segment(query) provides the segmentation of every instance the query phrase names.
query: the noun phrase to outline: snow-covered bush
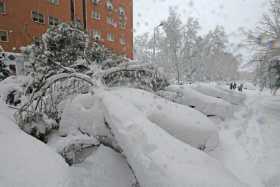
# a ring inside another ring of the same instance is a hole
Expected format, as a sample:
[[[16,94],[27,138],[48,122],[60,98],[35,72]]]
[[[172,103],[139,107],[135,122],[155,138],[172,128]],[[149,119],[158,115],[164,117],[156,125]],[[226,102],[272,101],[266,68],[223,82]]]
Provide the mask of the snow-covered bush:
[[[142,64],[130,62],[126,63],[124,63],[114,68],[109,69],[103,73],[102,78],[103,84],[109,87],[124,86],[143,89],[145,90],[152,91],[157,91],[163,89],[167,86],[169,85],[169,84],[165,76],[160,72],[158,70],[155,66],[148,64]]]
[[[102,46],[100,46],[94,43],[90,43],[88,35],[75,24],[70,25],[65,23],[59,25],[48,29],[48,31],[40,38],[31,45],[23,49],[29,60],[30,67],[29,69],[31,78],[28,84],[28,88],[30,92],[27,96],[27,102],[23,104],[17,114],[17,119],[19,126],[29,133],[33,131],[33,124],[38,124],[38,116],[45,115],[58,123],[60,120],[61,110],[59,110],[58,105],[69,96],[81,93],[87,93],[93,85],[91,78],[85,74],[91,71],[92,67],[98,58],[104,58],[105,51]],[[49,131],[49,127],[47,125],[44,131],[46,136]],[[35,123],[31,122],[35,119]]]
[[[62,112],[64,107],[61,107],[61,105],[69,96],[74,95],[85,92],[87,93],[94,84],[88,76],[81,74],[76,74],[61,74],[53,76],[49,78],[38,92],[32,93],[26,103],[23,104],[17,112],[15,116],[18,124],[24,131],[32,135],[37,138],[46,142],[48,134],[53,130],[58,128],[58,125],[60,121]],[[49,124],[49,120],[52,120],[51,124]]]
[[[19,105],[24,99],[24,94],[26,87],[28,83],[28,77],[20,76],[11,76],[0,82],[0,94],[1,100],[10,105]]]
[[[5,64],[3,60],[1,60],[1,52],[0,55],[0,81],[1,81],[10,76],[11,73],[10,72],[8,68]]]
[[[51,119],[43,113],[37,113],[26,111],[22,111],[20,116],[19,114],[16,119],[17,121],[18,126],[24,131],[29,134],[44,142],[47,142],[49,133],[54,129],[58,129],[58,124],[55,120]]]
[[[76,25],[71,25],[64,23],[57,26],[49,28],[47,32],[40,38],[35,41],[31,46],[24,48],[24,53],[29,57],[30,69],[30,73],[33,78],[32,87],[35,92],[41,89],[42,86],[48,78],[54,75],[58,74],[62,72],[76,72],[74,67],[80,58],[84,56],[88,41],[88,36]]]

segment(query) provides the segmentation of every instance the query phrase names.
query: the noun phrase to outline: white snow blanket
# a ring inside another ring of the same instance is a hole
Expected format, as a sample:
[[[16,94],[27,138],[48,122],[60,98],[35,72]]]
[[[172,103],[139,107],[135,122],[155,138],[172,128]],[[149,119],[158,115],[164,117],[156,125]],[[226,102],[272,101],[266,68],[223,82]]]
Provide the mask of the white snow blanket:
[[[137,107],[141,111],[143,112],[150,121],[156,124],[160,127],[165,130],[173,136],[186,143],[196,148],[202,149],[206,151],[213,150],[218,144],[219,139],[218,134],[218,130],[214,125],[206,116],[199,112],[189,107],[172,102],[162,98],[149,92],[137,89],[129,88],[115,88],[110,91],[110,93],[118,97],[115,98],[123,99]]]
[[[22,131],[9,119],[0,112],[0,118],[1,122],[0,127],[0,184],[1,187],[13,187],[17,186],[24,187],[51,187],[49,186],[58,187],[63,187],[68,186],[68,167],[62,158],[46,145],[34,138],[26,134]]]
[[[222,88],[218,86],[215,86],[215,87],[211,85],[199,84],[201,85],[194,86],[193,88],[198,91],[206,95],[212,96],[213,97],[220,98],[228,102],[236,105],[240,104],[245,100],[246,96],[242,94],[238,93],[235,91],[227,90]]]
[[[145,114],[130,103],[111,93],[103,93],[103,101],[106,119],[111,127],[116,139],[123,149],[129,163],[133,169],[141,186],[146,187],[180,187],[189,186],[204,187],[208,186],[215,187],[241,187],[245,185],[238,181],[236,177],[225,169],[220,163],[206,154],[184,143],[173,137],[154,123],[147,119]]]
[[[90,94],[82,94],[84,95],[79,95],[72,100],[73,101],[68,101],[62,115],[62,120],[61,118],[59,133],[65,135],[79,135],[81,130],[93,136],[99,135],[108,136],[108,131],[104,124],[104,117],[100,99]]]
[[[234,111],[234,109],[232,105],[224,100],[209,96],[201,93],[195,90],[188,86],[172,85],[166,88],[167,91],[176,92],[179,96],[180,97],[176,97],[176,102],[184,105],[191,106],[195,107],[195,109],[209,116],[217,116],[224,120],[232,116]]]
[[[23,90],[22,85],[26,83],[27,81],[27,77],[21,76],[17,77],[15,76],[11,76],[0,82],[0,96],[3,101],[6,101],[7,97],[10,92],[15,90],[16,91],[21,92],[19,93],[23,92]]]
[[[71,174],[73,178],[73,183],[69,186],[74,187],[132,187],[136,182],[135,178],[128,165],[124,157],[118,153],[109,148],[102,146],[100,146],[91,156],[86,159],[83,163],[75,165],[71,169]]]

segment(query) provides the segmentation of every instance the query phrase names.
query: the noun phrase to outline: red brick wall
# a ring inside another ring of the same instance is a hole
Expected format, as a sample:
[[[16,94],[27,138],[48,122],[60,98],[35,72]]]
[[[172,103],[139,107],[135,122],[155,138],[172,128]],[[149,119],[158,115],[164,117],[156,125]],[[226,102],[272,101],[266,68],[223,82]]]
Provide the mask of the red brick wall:
[[[9,42],[0,42],[0,45],[7,51],[13,51],[13,48],[19,49],[19,47],[30,44],[34,37],[39,36],[47,30],[48,26],[48,16],[53,16],[58,17],[61,21],[68,22],[71,20],[70,9],[70,0],[60,0],[60,5],[54,5],[48,2],[48,0],[0,0],[5,2],[7,6],[7,13],[3,15],[0,15],[0,30],[4,30],[9,32]],[[91,0],[86,0],[87,6],[87,31],[91,33],[94,28],[102,32],[102,38],[101,42],[107,47],[120,54],[126,54],[129,58],[133,58],[133,9],[132,0],[113,0],[114,10],[111,14],[118,26],[116,28],[108,24],[107,23],[107,16],[110,14],[106,7],[107,0],[101,0],[97,6],[93,4]],[[119,17],[118,8],[120,5],[125,7],[127,22],[126,29],[120,29],[118,24],[119,22]],[[45,24],[36,23],[32,22],[31,15],[32,10],[38,11],[44,15],[45,20]],[[75,0],[75,17],[83,22],[83,15],[82,0]],[[101,12],[101,20],[97,21],[92,18],[92,12],[94,7]],[[115,41],[111,42],[107,40],[107,32],[113,32],[115,36]],[[121,45],[119,40],[122,33],[126,38],[126,45]]]
[[[106,4],[107,1],[103,1],[101,0],[100,4],[96,6],[92,3],[88,3],[88,30],[91,31],[94,29],[100,30],[102,34],[102,42],[106,46],[121,54],[127,54],[128,57],[131,58],[133,57],[133,22],[132,18],[133,12],[132,13],[133,7],[132,0],[117,0],[113,1],[114,8],[113,12],[111,12],[107,11]],[[125,7],[127,23],[126,28],[127,29],[120,29],[119,24],[120,17],[119,14],[118,10],[119,6]],[[101,21],[97,21],[92,18],[92,13],[93,9],[95,9],[100,12],[101,12]],[[117,27],[112,26],[107,24],[107,16],[112,16],[115,23],[116,22],[117,23]],[[107,33],[109,32],[113,32],[115,37],[115,41],[113,42],[107,40]],[[122,34],[126,37],[126,45],[121,45],[119,40]]]
[[[63,21],[68,21],[70,17],[70,14],[68,1],[62,0],[60,6],[52,5],[46,0],[27,0],[23,1],[19,0],[5,0],[7,7],[7,13],[3,15],[0,15],[0,30],[4,30],[9,31],[9,42],[1,42],[0,45],[2,45],[5,50],[10,51],[14,48],[18,48],[22,46],[26,45],[30,43],[34,37],[39,36],[47,30],[48,26],[48,15],[59,17]],[[44,24],[34,23],[31,18],[31,10],[35,10],[43,14],[44,14],[45,22]]]

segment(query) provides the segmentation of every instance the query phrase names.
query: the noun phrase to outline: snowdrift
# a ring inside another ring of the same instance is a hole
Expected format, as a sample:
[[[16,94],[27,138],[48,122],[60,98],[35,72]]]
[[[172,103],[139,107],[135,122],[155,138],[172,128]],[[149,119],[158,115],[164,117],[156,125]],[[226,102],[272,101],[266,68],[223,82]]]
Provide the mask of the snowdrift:
[[[177,93],[179,96],[175,98],[174,98],[177,103],[193,107],[197,110],[203,113],[208,116],[217,116],[223,120],[232,116],[234,109],[232,105],[224,100],[209,96],[208,96],[197,91],[188,86],[183,86],[173,85],[168,87],[164,90]]]
[[[59,131],[61,135],[73,135],[80,134],[80,130],[81,131],[85,132],[93,136],[100,135],[108,136],[108,132],[104,125],[104,117],[100,99],[93,95],[89,94],[77,95],[73,100],[67,102],[62,114]]]
[[[156,124],[160,127],[165,130],[173,136],[186,143],[192,146],[206,151],[213,150],[218,144],[219,139],[218,134],[218,130],[213,124],[206,116],[199,112],[186,106],[174,103],[151,93],[142,90],[127,88],[114,88],[116,89],[111,89],[110,93],[114,95],[119,99],[123,99],[137,107],[137,109],[143,112],[150,121]],[[124,107],[123,110],[127,110]]]
[[[21,95],[24,91],[22,87],[22,85],[26,84],[27,78],[27,77],[22,76],[18,77],[14,76],[11,76],[0,82],[0,96],[2,101],[6,102],[7,100],[8,95],[12,92],[15,92],[15,100],[19,100]]]
[[[200,84],[201,85],[194,86],[193,88],[198,91],[206,95],[207,95],[218,98],[222,99],[232,104],[237,105],[241,104],[245,100],[246,96],[242,94],[238,93],[234,91],[228,90],[226,90],[218,86],[212,86]]]
[[[118,97],[111,93],[103,93],[103,102],[105,110],[105,116],[112,129],[112,131],[123,150],[129,163],[134,171],[137,178],[141,186],[146,187],[168,187],[173,186],[175,187],[190,186],[236,187],[246,186],[237,180],[238,179],[224,168],[221,164],[206,154],[178,140],[170,135],[160,128],[154,123],[147,119],[144,113],[128,102]],[[141,94],[145,94],[143,91]]]
[[[15,186],[30,187],[48,187],[52,186],[57,187],[63,187],[68,186],[68,166],[61,157],[48,147],[44,144],[21,131],[12,121],[4,116],[0,113],[1,124],[0,127],[0,148],[0,186],[7,187]]]
[[[72,166],[70,169],[73,180],[73,183],[69,186],[74,187],[132,187],[136,182],[135,178],[128,165],[125,159],[121,154],[117,153],[109,148],[102,146],[100,146],[91,156],[86,159],[83,163]]]

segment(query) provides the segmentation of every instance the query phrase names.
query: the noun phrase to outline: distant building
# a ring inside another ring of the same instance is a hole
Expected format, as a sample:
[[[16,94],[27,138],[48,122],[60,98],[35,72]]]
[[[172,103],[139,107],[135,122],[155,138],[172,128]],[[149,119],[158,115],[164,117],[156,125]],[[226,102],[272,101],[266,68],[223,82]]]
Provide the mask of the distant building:
[[[129,58],[133,58],[133,4],[132,0],[0,0],[0,46],[2,46],[5,51],[18,52],[20,47],[30,44],[34,38],[39,37],[42,33],[46,32],[47,28],[62,22],[67,22],[76,21],[80,22],[92,38],[111,50],[116,53],[125,55]]]

